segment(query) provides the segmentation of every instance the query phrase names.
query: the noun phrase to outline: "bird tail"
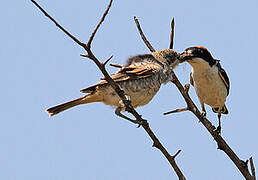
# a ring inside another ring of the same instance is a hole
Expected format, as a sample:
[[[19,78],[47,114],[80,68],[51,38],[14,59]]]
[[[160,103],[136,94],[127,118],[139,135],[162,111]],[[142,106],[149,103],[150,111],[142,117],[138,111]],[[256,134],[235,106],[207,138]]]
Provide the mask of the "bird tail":
[[[221,110],[221,113],[224,114],[228,114],[228,110],[226,106],[224,105]],[[215,107],[217,108],[212,108],[213,112],[215,113],[219,113],[219,108]]]
[[[45,111],[50,115],[48,116],[53,116],[61,112],[71,108],[78,105],[83,104],[94,102],[98,102],[101,101],[100,97],[96,95],[92,94],[89,94],[87,95],[74,100],[58,105],[50,108]]]

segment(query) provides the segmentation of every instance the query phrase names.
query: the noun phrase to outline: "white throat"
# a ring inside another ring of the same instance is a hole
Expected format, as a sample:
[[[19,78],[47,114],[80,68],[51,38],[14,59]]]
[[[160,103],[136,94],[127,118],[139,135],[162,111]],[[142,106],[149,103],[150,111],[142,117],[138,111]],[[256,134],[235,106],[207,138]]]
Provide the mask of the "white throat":
[[[208,62],[207,62],[201,58],[194,58],[191,60],[186,61],[192,66],[193,70],[197,72],[201,72],[209,70],[215,66],[212,67],[210,66]]]

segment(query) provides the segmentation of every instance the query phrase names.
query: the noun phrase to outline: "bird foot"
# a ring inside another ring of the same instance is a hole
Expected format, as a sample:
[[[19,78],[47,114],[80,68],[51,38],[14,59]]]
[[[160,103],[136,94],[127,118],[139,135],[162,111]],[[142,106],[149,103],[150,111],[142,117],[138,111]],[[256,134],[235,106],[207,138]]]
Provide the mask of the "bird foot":
[[[221,126],[220,125],[214,130],[217,135],[221,135]]]
[[[143,124],[147,123],[147,120],[141,119],[143,120],[138,121],[140,120],[135,120],[136,122],[136,124],[138,124],[137,128],[141,127]]]
[[[206,113],[207,112],[203,111],[201,113],[202,118],[206,118]]]

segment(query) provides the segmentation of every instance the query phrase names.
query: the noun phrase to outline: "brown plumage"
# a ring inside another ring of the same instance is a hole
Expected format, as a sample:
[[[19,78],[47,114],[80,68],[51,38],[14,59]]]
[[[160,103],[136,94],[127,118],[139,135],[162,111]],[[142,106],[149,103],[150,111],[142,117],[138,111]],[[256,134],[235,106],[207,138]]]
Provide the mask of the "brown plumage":
[[[125,94],[131,101],[133,107],[135,108],[146,104],[151,101],[151,100],[158,91],[161,85],[171,80],[171,72],[175,66],[179,63],[178,57],[179,57],[178,53],[171,49],[166,49],[157,51],[151,54],[147,54],[134,56],[128,59],[127,64],[119,69],[116,73],[111,75],[111,78],[124,90]],[[60,105],[55,106],[45,110],[52,116],[70,108],[81,104],[85,104],[95,102],[102,102],[108,105],[115,106],[117,115],[124,117],[120,112],[125,109],[125,108],[121,100],[112,87],[108,84],[106,80],[101,79],[98,83],[85,89],[81,90],[82,93],[88,93],[87,95]]]

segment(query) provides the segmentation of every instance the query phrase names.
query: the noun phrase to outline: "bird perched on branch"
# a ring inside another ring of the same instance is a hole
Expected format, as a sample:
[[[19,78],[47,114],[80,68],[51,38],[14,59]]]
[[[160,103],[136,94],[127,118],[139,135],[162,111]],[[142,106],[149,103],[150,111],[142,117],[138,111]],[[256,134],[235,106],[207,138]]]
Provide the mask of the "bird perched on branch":
[[[116,66],[121,68],[115,73],[110,76],[119,86],[125,93],[134,108],[145,105],[151,101],[151,100],[158,91],[161,85],[168,82],[172,80],[171,72],[179,63],[179,54],[175,51],[171,49],[165,49],[156,51],[151,54],[146,54],[134,56],[128,59],[126,66]],[[63,111],[78,105],[90,103],[95,102],[102,102],[108,105],[115,106],[116,108],[115,113],[119,116],[131,121],[133,121],[121,113],[121,111],[125,110],[125,106],[118,95],[108,83],[105,79],[101,79],[98,83],[85,89],[81,90],[82,93],[88,93],[84,96],[79,98],[50,108],[45,111],[51,116],[55,115]]]
[[[194,86],[195,90],[200,102],[202,110],[202,115],[206,117],[206,112],[204,104],[211,106],[214,113],[218,113],[219,125],[216,130],[220,133],[221,131],[221,114],[228,114],[228,110],[225,105],[226,98],[229,94],[230,84],[229,79],[225,71],[221,66],[219,60],[214,59],[211,54],[206,48],[199,46],[195,47],[191,47],[186,49],[180,56],[180,61],[182,62],[186,61],[192,66],[192,70],[190,74],[190,83]]]

